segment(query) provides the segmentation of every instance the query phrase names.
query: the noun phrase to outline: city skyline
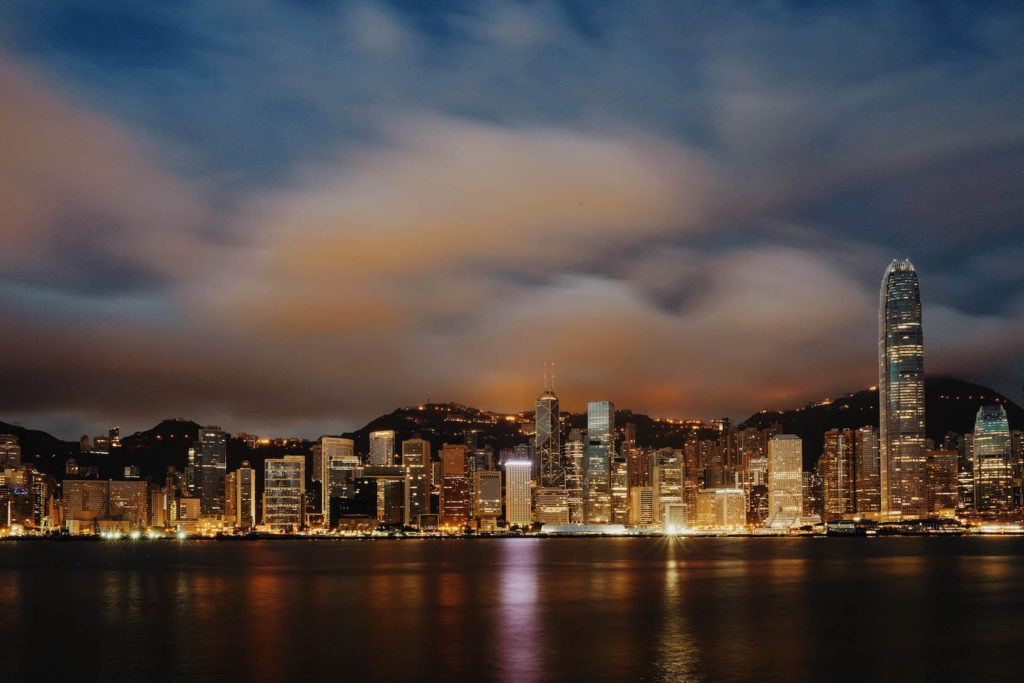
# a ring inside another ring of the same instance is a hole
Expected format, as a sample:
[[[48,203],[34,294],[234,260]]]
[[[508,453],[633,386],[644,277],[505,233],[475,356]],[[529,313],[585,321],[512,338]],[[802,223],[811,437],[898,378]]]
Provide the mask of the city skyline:
[[[653,4],[643,10],[610,4],[518,3],[410,7],[391,3],[176,6],[13,2],[0,7],[0,83],[4,90],[0,258],[0,370],[11,388],[0,397],[0,416],[70,438],[118,423],[130,432],[172,415],[193,414],[207,423],[310,436],[354,428],[386,410],[432,397],[511,412],[533,405],[542,362],[555,360],[564,379],[559,399],[575,409],[598,396],[652,415],[742,417],[767,406],[790,406],[872,384],[878,264],[909,257],[921,275],[931,374],[963,377],[1017,398],[1024,369],[1024,250],[1020,209],[1024,98],[1015,80],[1024,10],[1014,4],[833,7]]]

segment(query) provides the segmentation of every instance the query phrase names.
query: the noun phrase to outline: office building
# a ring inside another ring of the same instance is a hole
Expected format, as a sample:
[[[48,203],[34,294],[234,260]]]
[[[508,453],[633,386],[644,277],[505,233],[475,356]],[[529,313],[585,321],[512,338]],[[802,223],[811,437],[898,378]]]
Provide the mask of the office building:
[[[395,446],[395,442],[396,436],[394,430],[378,430],[370,433],[369,440],[370,451],[369,456],[369,464],[376,466],[389,466],[394,464]]]
[[[705,529],[728,530],[741,530],[746,527],[747,513],[747,500],[746,495],[742,489],[706,489],[698,492],[697,501],[696,528]]]
[[[305,457],[297,455],[288,455],[280,458],[269,458],[264,461],[265,467],[263,502],[263,522],[271,531],[287,533],[298,531],[304,524],[305,485]]]
[[[880,293],[879,333],[880,487],[881,516],[888,518],[919,518],[927,515],[925,434],[924,358],[920,295],[917,275],[910,261],[897,259],[890,264],[884,275]]]
[[[510,527],[515,526],[527,528],[532,524],[531,507],[531,498],[532,494],[531,485],[532,463],[527,460],[513,460],[505,461],[506,503],[506,521]]]
[[[848,429],[825,431],[824,448],[819,468],[821,472],[824,492],[824,521],[830,521],[852,517],[856,512],[855,443],[854,431]]]
[[[534,521],[544,524],[565,525],[569,524],[569,498],[568,493],[565,489],[558,487],[539,487],[534,493]]]
[[[959,499],[958,486],[958,452],[954,450],[933,450],[926,452],[926,460],[928,503],[928,508],[930,515],[935,516],[943,515],[952,516],[957,508]]]
[[[410,439],[402,442],[402,466],[406,470],[408,498],[405,505],[406,525],[411,526],[417,526],[420,515],[426,515],[431,513],[430,501],[431,481],[430,454],[430,445],[428,441],[421,439]],[[500,490],[499,492],[499,509],[500,507]]]
[[[878,430],[870,426],[866,426],[856,430],[854,434],[854,446],[856,489],[855,497],[856,511],[860,516],[877,516],[881,510],[880,493],[879,440]]]
[[[460,444],[444,444],[441,453],[441,498],[440,521],[442,528],[452,531],[461,531],[469,521],[470,511],[469,484],[467,466],[467,446]]]
[[[228,434],[216,426],[199,428],[197,438],[193,445],[193,458],[194,494],[200,498],[201,517],[218,517],[225,514],[225,483]]]
[[[778,519],[795,520],[803,515],[802,441],[797,435],[781,434],[772,437],[768,443],[769,468],[768,472],[769,520]]]
[[[614,448],[615,418],[614,405],[608,401],[595,401],[588,403],[588,422],[585,464],[585,504],[587,524],[608,524],[611,518],[610,466]]]
[[[566,474],[561,447],[559,412],[559,402],[551,387],[547,386],[536,402],[536,427],[535,450],[540,462],[540,483],[542,487],[564,488],[566,484]]]
[[[975,509],[980,512],[1005,512],[1013,507],[1012,484],[1011,437],[1006,412],[1002,405],[980,407],[976,416],[973,438],[973,453],[975,493]]]

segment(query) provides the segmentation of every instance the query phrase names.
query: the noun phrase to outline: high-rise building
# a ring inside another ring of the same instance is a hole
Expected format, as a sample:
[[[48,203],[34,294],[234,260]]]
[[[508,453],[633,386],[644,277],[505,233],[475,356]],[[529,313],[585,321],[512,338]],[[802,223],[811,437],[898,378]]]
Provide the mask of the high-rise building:
[[[350,490],[355,477],[355,469],[359,464],[354,448],[354,441],[348,438],[324,436],[319,441],[321,470],[318,474],[321,484],[321,511],[324,515],[325,524],[329,525],[329,502],[331,497],[343,497],[347,491],[351,494]]]
[[[538,398],[536,404],[536,430],[535,449],[540,462],[540,482],[542,487],[551,487],[564,488],[566,484],[566,474],[561,447],[559,412],[559,402],[551,387],[546,387],[544,392]]]
[[[419,438],[402,441],[402,466],[406,469],[408,499],[405,506],[406,526],[419,526],[419,515],[430,514],[431,471],[430,464],[430,442]],[[498,513],[500,516],[500,490],[499,493],[499,509]]]
[[[196,467],[196,493],[200,499],[200,511],[202,517],[217,517],[225,514],[225,483],[228,434],[215,425],[198,429],[198,436],[193,445],[195,453],[194,467]]]
[[[746,527],[747,511],[747,502],[745,492],[741,489],[706,489],[699,492],[697,500],[696,528],[731,530],[738,530]]]
[[[256,499],[255,472],[248,461],[243,461],[242,466],[234,472],[234,490],[235,508],[234,527],[248,531],[255,527],[256,515]]]
[[[538,487],[534,493],[534,520],[543,524],[564,525],[569,524],[569,500],[568,493],[565,489],[557,487]]]
[[[927,516],[925,438],[924,360],[920,291],[917,274],[910,261],[897,259],[891,263],[884,274],[880,294],[879,339],[880,495],[882,517],[913,518]]]
[[[957,509],[959,496],[958,491],[958,452],[954,450],[934,450],[926,452],[926,459],[928,502],[929,513],[933,515],[944,513],[952,514]]]
[[[696,511],[695,507],[691,510],[686,504],[684,493],[684,468],[677,462],[663,459],[654,467],[653,482],[655,513],[655,521],[665,524],[667,517],[666,508],[672,507],[681,512],[683,518],[679,526],[689,526],[693,520]]]
[[[518,460],[514,459],[505,462],[506,502],[506,520],[509,526],[529,527],[532,521],[531,510],[531,484],[532,462],[525,460]]]
[[[564,461],[566,465],[566,487],[569,498],[569,508],[570,524],[583,524],[585,517],[584,481],[585,446],[582,432],[578,429],[572,429],[564,446]]]
[[[474,515],[480,522],[481,530],[494,530],[497,520],[502,514],[501,474],[499,471],[476,471],[475,476],[475,494]]]
[[[444,444],[441,453],[442,469],[441,473],[442,483],[441,497],[440,524],[449,530],[461,531],[469,521],[470,505],[468,476],[467,471],[467,446],[460,444]]]
[[[369,440],[370,447],[369,464],[376,466],[386,465],[389,466],[394,464],[395,446],[396,435],[394,430],[378,430],[370,433]]]
[[[280,458],[269,458],[264,461],[265,467],[263,503],[263,522],[274,532],[290,532],[299,530],[303,524],[305,488],[305,457],[298,455],[288,455]]]
[[[1011,437],[1006,412],[1002,405],[980,407],[976,416],[973,440],[975,495],[975,509],[980,512],[1001,512],[1009,510],[1012,506],[1012,484]]]
[[[17,435],[3,434],[0,437],[0,470],[8,468],[13,469],[19,467],[21,463],[21,450]]]
[[[591,524],[607,524],[611,518],[610,467],[614,445],[615,423],[615,406],[609,401],[594,401],[588,403],[588,421],[585,471],[586,523]]]
[[[772,437],[768,442],[769,476],[768,486],[769,492],[769,519],[777,518],[796,519],[803,515],[802,441],[797,435],[781,434]]]
[[[616,457],[612,459],[610,474],[611,522],[617,524],[627,524],[629,516],[628,477],[628,466],[627,459],[622,457]]]
[[[650,486],[639,486],[630,489],[630,516],[629,523],[636,526],[649,526],[655,524],[655,495],[654,488]]]
[[[856,489],[856,512],[861,515],[875,515],[880,512],[879,434],[875,427],[867,426],[856,430],[854,436],[855,442],[854,446]]]
[[[824,446],[820,468],[822,473],[824,490],[824,521],[844,519],[853,515],[856,511],[856,490],[854,444],[854,432],[848,429],[825,431],[824,438]]]

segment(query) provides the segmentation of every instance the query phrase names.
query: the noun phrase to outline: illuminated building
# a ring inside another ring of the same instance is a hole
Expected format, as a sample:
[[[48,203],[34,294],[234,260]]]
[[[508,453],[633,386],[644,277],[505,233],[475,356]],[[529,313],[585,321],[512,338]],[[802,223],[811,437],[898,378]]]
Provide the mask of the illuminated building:
[[[430,492],[431,488],[430,445],[425,439],[411,439],[402,442],[402,465],[406,471],[408,496],[405,507],[406,518],[405,523],[410,526],[417,526],[420,515],[430,514]],[[500,489],[499,491],[499,515],[500,513]]]
[[[610,475],[610,489],[611,501],[612,523],[621,524],[628,523],[629,512],[628,483],[628,466],[626,458],[617,457],[612,460]]]
[[[979,407],[976,418],[973,436],[973,451],[975,494],[975,509],[980,512],[997,512],[1009,510],[1012,506],[1012,484],[1011,437],[1005,409],[1000,405]]]
[[[952,515],[958,506],[958,452],[953,450],[934,450],[926,452],[927,487],[929,513],[933,515],[941,513]]]
[[[148,488],[149,502],[149,519],[148,524],[152,527],[165,527],[167,524],[166,511],[167,507],[166,500],[166,492],[165,488],[151,482]]]
[[[798,519],[803,513],[802,448],[802,441],[798,436],[786,434],[772,436],[768,443],[769,468],[768,473],[769,518]]]
[[[629,523],[636,526],[649,526],[655,524],[655,495],[654,488],[650,486],[639,486],[630,489],[630,510]]]
[[[677,463],[665,463],[654,466],[654,478],[653,482],[655,513],[655,521],[665,523],[667,519],[666,509],[671,506],[675,506],[682,511],[682,520],[679,520],[679,526],[686,526],[695,512],[695,508],[691,510],[686,503],[684,496],[684,475],[683,468]]]
[[[565,525],[569,524],[569,498],[568,493],[565,489],[556,487],[542,487],[535,490],[534,497],[534,517],[535,521],[545,524]]]
[[[856,430],[854,436],[855,478],[856,496],[856,512],[860,515],[877,515],[880,511],[879,433],[874,427],[866,426]]]
[[[532,462],[525,460],[513,460],[505,461],[506,503],[506,520],[509,526],[529,527],[532,523],[531,512],[531,484]]]
[[[481,530],[494,530],[497,525],[497,520],[502,514],[501,473],[498,471],[477,471],[475,475],[475,501],[474,510],[475,516],[480,522]]]
[[[299,530],[303,524],[305,485],[305,457],[296,455],[289,455],[279,458],[269,458],[264,461],[265,468],[263,502],[263,522],[271,531],[288,533]]]
[[[551,487],[564,488],[566,484],[566,470],[562,458],[559,415],[559,402],[551,387],[546,385],[544,392],[538,398],[536,404],[536,426],[535,449],[540,462],[540,482],[542,487]]]
[[[615,428],[614,405],[608,401],[588,402],[588,422],[585,464],[585,512],[587,524],[605,524],[611,522],[610,464]]]
[[[147,482],[141,481],[108,481],[108,494],[109,498],[107,519],[123,523],[129,528],[133,529],[147,527],[149,520],[149,487]]]
[[[256,516],[256,502],[255,471],[249,465],[248,461],[244,461],[239,469],[234,472],[233,485],[233,495],[235,502],[235,513],[232,522],[235,527],[246,531],[250,530],[255,526]]]
[[[569,499],[569,515],[571,524],[582,524],[585,518],[584,479],[584,467],[585,449],[583,435],[579,429],[572,429],[564,447],[564,453],[567,470],[566,477],[566,488]]]
[[[395,444],[396,436],[394,430],[381,430],[371,432],[369,438],[370,449],[369,460],[369,464],[377,466],[394,464]]]
[[[884,275],[880,293],[879,343],[880,489],[881,513],[883,517],[921,518],[927,514],[925,440],[924,360],[920,294],[917,275],[910,261],[897,259],[890,264]]]
[[[824,520],[829,521],[842,519],[852,516],[856,511],[855,497],[856,491],[854,444],[854,432],[848,429],[824,432],[824,448],[820,463],[824,492]]]
[[[16,435],[4,434],[0,436],[0,470],[7,469],[13,469],[19,467],[21,463],[21,449]]]
[[[193,445],[194,453],[195,493],[201,500],[201,516],[219,516],[224,514],[227,433],[214,426],[199,429],[197,439]]]
[[[705,489],[698,493],[697,502],[696,527],[705,529],[736,530],[745,527],[747,518],[747,500],[743,489]]]
[[[468,523],[470,510],[469,487],[467,472],[467,446],[459,444],[446,444],[442,447],[441,456],[441,499],[440,520],[441,526],[451,530],[460,530]]]
[[[349,438],[322,436],[319,443],[321,471],[317,473],[321,483],[321,511],[324,516],[324,524],[330,526],[330,498],[351,495],[352,482],[355,476],[355,468],[359,466],[359,461],[355,453],[353,440]]]

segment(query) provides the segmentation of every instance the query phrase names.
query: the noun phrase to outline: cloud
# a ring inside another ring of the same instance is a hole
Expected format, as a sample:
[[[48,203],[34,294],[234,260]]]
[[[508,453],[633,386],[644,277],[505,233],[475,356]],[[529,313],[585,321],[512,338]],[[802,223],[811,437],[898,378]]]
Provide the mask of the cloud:
[[[100,292],[141,285],[189,272],[198,255],[196,234],[208,213],[192,184],[165,171],[142,140],[125,129],[51,94],[41,83],[45,79],[0,52],[0,150],[0,274],[0,278],[41,286]]]
[[[939,15],[908,6],[822,7],[666,4],[589,6],[580,10],[541,2],[481,4],[455,11],[381,4],[198,3],[135,22],[139,35],[113,52],[105,41],[72,41],[48,31],[35,6],[0,11],[3,39],[17,57],[0,54],[0,143],[11,152],[0,159],[0,368],[15,389],[0,397],[0,413],[15,415],[85,414],[100,424],[183,413],[238,429],[338,431],[425,395],[511,410],[531,407],[541,361],[557,361],[563,405],[576,409],[595,396],[666,416],[740,416],[762,407],[791,405],[875,383],[876,289],[890,257],[909,256],[922,274],[929,370],[990,380],[1005,393],[1016,392],[1024,367],[1019,348],[1024,278],[1019,262],[1023,173],[1020,13],[999,8]],[[156,23],[169,39],[148,41],[145,27]],[[153,44],[145,59],[131,60],[132,46]]]
[[[487,296],[509,290],[488,277],[496,272],[538,276],[553,273],[659,235],[691,233],[706,228],[717,182],[709,165],[699,154],[677,144],[626,130],[615,136],[574,129],[542,128],[512,129],[437,116],[396,118],[391,124],[386,145],[343,155],[338,165],[304,170],[294,190],[257,196],[241,214],[236,229],[257,243],[253,261],[241,267],[258,274],[250,280],[231,274],[215,296],[216,311],[239,312],[248,320],[295,332],[377,324],[409,326],[436,315],[460,315],[487,306]]]

